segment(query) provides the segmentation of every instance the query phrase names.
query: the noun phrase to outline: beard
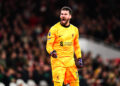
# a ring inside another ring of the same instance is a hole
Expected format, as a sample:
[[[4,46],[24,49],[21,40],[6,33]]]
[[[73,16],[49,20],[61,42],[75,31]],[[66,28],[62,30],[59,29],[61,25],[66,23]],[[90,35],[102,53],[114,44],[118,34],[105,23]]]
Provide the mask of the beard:
[[[65,18],[61,19],[60,23],[64,26],[66,26],[66,25],[69,21],[69,19],[63,19]]]

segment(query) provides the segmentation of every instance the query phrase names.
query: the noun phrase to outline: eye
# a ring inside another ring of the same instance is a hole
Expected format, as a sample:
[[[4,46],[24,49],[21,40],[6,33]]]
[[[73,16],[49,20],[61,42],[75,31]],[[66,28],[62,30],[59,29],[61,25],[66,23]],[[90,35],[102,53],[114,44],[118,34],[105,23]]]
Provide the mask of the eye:
[[[62,15],[63,15],[63,13],[59,14]]]
[[[66,15],[67,15],[67,13],[63,14]]]

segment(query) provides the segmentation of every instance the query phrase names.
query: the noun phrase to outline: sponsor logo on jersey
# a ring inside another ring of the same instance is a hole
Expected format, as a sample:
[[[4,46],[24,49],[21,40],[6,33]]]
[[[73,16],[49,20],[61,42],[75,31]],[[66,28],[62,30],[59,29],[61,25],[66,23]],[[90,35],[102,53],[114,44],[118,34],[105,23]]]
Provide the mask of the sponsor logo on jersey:
[[[72,42],[65,42],[61,41],[60,44],[60,46],[72,46]]]
[[[72,44],[72,42],[64,42],[63,45],[66,46],[71,46]]]

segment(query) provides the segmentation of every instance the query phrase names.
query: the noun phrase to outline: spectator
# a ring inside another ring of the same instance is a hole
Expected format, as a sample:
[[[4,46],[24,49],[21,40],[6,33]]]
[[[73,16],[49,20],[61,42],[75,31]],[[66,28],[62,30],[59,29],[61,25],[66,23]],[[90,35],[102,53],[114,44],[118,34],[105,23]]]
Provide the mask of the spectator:
[[[51,74],[48,55],[45,50],[46,38],[46,36],[50,27],[56,22],[57,22],[59,14],[58,10],[56,10],[56,7],[61,8],[63,5],[63,0],[59,0],[58,2],[55,0],[25,0],[27,1],[21,0],[0,0],[0,82],[4,82],[5,86],[9,86],[9,82],[17,83],[15,82],[19,79],[25,80],[23,81],[26,82],[30,79],[33,79],[36,84],[38,85],[41,80],[45,80],[47,84],[51,85],[52,86],[51,75]],[[74,10],[73,17],[71,22],[79,28],[80,37],[84,37],[103,42],[103,43],[110,44],[110,46],[113,46],[119,49],[120,47],[120,16],[119,18],[120,13],[119,10],[120,4],[119,0],[106,0],[108,1],[102,0],[91,0],[93,1],[85,0],[66,0],[64,4],[65,5],[69,6]],[[83,69],[80,69],[80,76],[79,76],[81,81],[80,84],[87,86],[120,86],[120,67],[119,62],[117,62],[113,60],[108,61],[108,64],[104,64],[102,60],[100,55],[98,55],[94,58],[93,56],[92,58],[92,53],[93,52],[89,53],[83,52],[83,56],[85,60],[85,65]]]

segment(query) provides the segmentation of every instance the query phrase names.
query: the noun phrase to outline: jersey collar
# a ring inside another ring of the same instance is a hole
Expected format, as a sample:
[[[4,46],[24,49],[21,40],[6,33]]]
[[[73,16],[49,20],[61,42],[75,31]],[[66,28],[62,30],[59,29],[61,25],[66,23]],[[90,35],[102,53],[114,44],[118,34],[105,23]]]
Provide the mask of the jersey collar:
[[[60,25],[66,28],[70,27],[70,23],[68,26],[62,25],[60,22]]]

